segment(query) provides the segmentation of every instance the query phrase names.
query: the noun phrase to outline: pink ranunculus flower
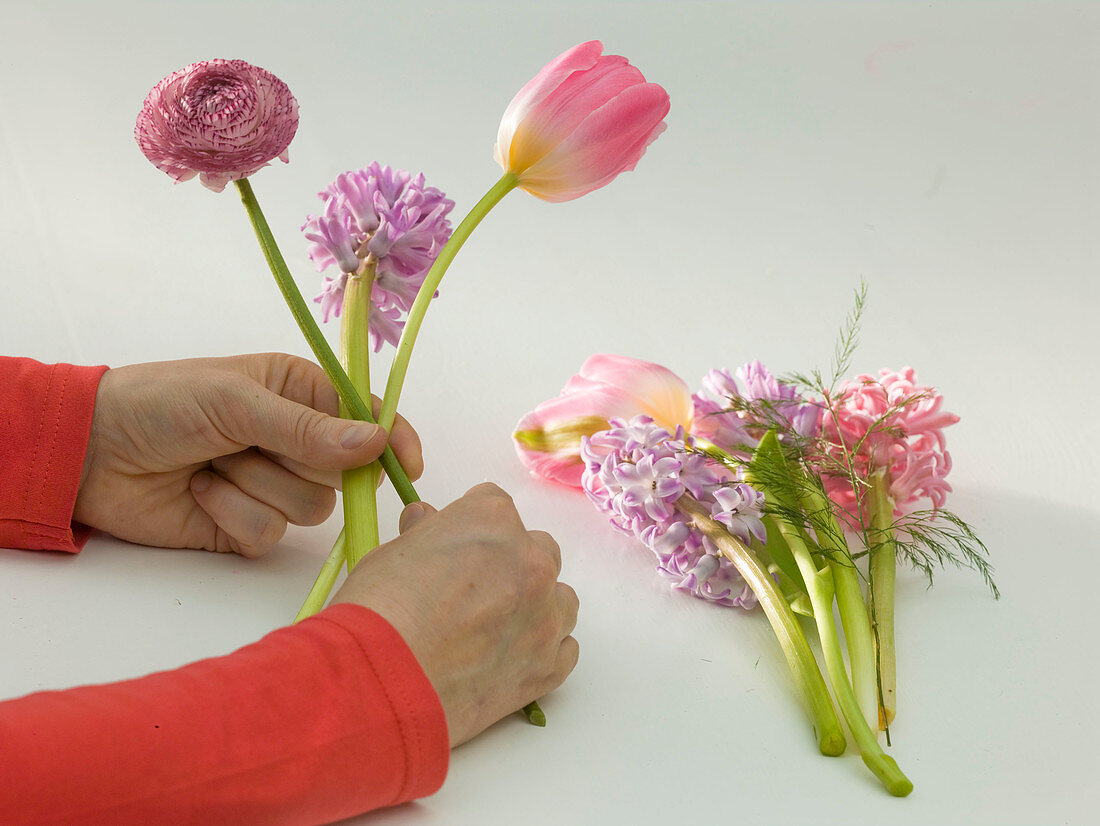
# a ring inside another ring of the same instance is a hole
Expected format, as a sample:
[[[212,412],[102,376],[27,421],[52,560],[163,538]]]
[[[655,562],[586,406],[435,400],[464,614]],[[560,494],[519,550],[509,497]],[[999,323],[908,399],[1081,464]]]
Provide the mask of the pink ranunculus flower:
[[[545,66],[512,100],[502,118],[493,156],[502,168],[519,176],[519,186],[537,197],[554,202],[572,200],[605,185],[622,172],[633,170],[650,143],[665,129],[664,119],[670,108],[668,93],[659,85],[646,82],[640,71],[619,55],[602,55],[603,45],[597,40],[575,46]]]
[[[689,431],[693,417],[692,396],[685,382],[669,370],[657,364],[618,355],[596,354],[586,360],[577,375],[570,378],[559,396],[542,403],[520,420],[513,435],[519,459],[535,474],[579,488],[584,467],[580,452],[581,438],[606,429],[610,418],[631,419],[638,415],[645,415],[662,427],[674,432],[678,425]]]
[[[844,461],[848,455],[858,476],[866,480],[876,473],[883,473],[897,513],[903,512],[906,506],[922,498],[930,499],[934,508],[942,507],[951,488],[946,478],[951,468],[951,459],[946,447],[943,429],[959,420],[958,416],[943,410],[943,398],[933,387],[918,384],[914,368],[907,367],[898,372],[882,369],[878,378],[863,374],[841,386],[837,397],[828,404],[822,419],[822,437],[827,451],[835,461]],[[855,516],[857,494],[844,476],[827,474],[823,477],[829,496]]]
[[[178,182],[189,180],[199,174],[201,184],[220,193],[228,182],[248,177],[276,158],[288,162],[287,148],[295,134],[298,123],[298,105],[285,83],[269,72],[244,61],[218,59],[197,62],[167,76],[150,91],[136,122],[135,137],[143,154],[158,168]]]

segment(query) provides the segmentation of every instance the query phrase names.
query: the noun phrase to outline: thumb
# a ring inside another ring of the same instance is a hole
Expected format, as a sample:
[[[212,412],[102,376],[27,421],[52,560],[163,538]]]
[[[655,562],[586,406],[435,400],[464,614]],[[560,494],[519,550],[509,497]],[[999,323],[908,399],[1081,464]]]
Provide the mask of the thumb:
[[[414,502],[405,507],[399,518],[399,532],[403,535],[405,533],[424,517],[436,512],[436,508],[425,502]]]
[[[229,417],[230,438],[242,443],[273,451],[310,467],[322,470],[343,470],[362,466],[376,459],[384,449],[387,439],[386,431],[378,425],[330,416],[266,390],[235,403]]]

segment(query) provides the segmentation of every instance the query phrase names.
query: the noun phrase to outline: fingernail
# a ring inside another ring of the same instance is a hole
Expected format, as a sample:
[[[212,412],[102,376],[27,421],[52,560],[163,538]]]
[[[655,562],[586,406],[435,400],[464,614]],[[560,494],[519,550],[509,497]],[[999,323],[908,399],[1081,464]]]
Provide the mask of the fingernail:
[[[342,435],[340,441],[342,447],[349,450],[353,450],[361,448],[376,436],[380,428],[376,425],[364,423],[355,425],[348,427]]]
[[[191,488],[193,491],[201,493],[207,490],[210,486],[212,481],[208,473],[196,473],[191,480]]]

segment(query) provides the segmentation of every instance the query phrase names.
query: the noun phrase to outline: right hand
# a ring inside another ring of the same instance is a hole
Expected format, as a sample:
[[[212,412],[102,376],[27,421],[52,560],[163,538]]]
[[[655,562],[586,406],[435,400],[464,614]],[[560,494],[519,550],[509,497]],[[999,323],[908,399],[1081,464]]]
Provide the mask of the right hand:
[[[573,636],[579,601],[572,587],[558,581],[561,565],[559,546],[546,532],[526,530],[508,493],[488,482],[475,487],[438,513],[426,503],[410,504],[401,515],[400,536],[371,552],[356,568],[332,601],[362,604],[384,617],[405,640],[435,689],[444,707],[452,747],[467,741],[502,718],[558,687],[575,667],[580,650]]]

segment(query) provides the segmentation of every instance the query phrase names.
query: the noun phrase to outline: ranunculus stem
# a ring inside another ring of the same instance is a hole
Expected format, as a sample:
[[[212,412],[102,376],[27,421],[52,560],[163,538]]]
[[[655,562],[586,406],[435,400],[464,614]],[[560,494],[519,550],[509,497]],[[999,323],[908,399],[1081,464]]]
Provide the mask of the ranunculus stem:
[[[342,529],[328,556],[323,564],[313,585],[303,605],[294,620],[295,623],[322,610],[345,561],[346,532]]]
[[[711,539],[723,555],[732,562],[755,594],[779,642],[792,673],[804,699],[813,722],[821,753],[832,757],[844,752],[846,741],[822,674],[797,618],[771,576],[764,568],[753,552],[729,533],[701,504],[687,494],[677,501],[678,508],[691,518],[695,527]]]
[[[896,714],[896,660],[894,626],[896,563],[896,549],[892,527],[893,521],[893,505],[884,475],[880,473],[872,476],[868,495],[871,524],[869,558],[869,578],[870,612],[876,646],[881,708],[880,728],[887,729]]]
[[[352,275],[346,280],[341,318],[341,349],[344,366],[353,385],[362,397],[370,398],[369,335],[370,296],[374,274],[373,258],[360,275]],[[375,463],[342,472],[342,499],[347,536],[346,555],[349,572],[353,570],[364,556],[380,544],[377,511],[376,488],[378,478],[374,470]],[[341,403],[341,415],[348,415],[347,407]]]
[[[300,329],[304,335],[320,365],[327,375],[353,418],[364,421],[376,422],[370,409],[357,392],[319,328],[291,275],[252,190],[249,182],[247,178],[234,181],[269,267]],[[410,504],[420,499],[391,448],[387,446],[379,461],[404,504]]]
[[[447,269],[466,240],[480,222],[496,204],[518,184],[518,176],[507,171],[470,211],[454,231],[434,262],[417,294],[404,326],[390,370],[378,421],[389,430],[392,426],[413,348],[426,311]]]

